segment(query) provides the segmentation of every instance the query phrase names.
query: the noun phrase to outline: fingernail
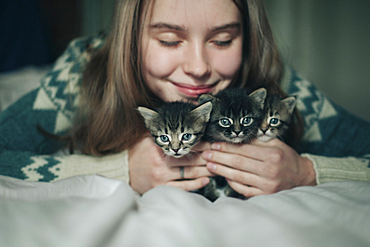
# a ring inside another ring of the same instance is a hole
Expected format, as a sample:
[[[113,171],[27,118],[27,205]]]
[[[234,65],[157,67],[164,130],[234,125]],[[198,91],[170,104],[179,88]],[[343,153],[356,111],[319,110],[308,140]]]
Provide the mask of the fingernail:
[[[209,182],[210,181],[209,178],[204,178],[202,181],[203,186],[204,185],[207,185]]]
[[[212,157],[212,152],[210,152],[206,151],[202,153],[203,158],[210,160]]]
[[[207,163],[207,168],[212,171],[215,171],[217,167],[217,165],[213,163]]]
[[[216,150],[220,150],[221,149],[221,145],[217,143],[213,143],[211,146],[211,149]]]

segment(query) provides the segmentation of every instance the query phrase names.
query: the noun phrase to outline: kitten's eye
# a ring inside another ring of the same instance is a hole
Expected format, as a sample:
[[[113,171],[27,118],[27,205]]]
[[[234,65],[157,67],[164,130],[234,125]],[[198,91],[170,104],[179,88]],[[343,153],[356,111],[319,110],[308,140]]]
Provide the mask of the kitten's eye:
[[[275,126],[279,124],[279,119],[275,118],[272,118],[270,121],[270,125],[273,126]]]
[[[182,136],[182,141],[189,141],[191,139],[192,135],[192,134],[187,133]]]
[[[169,142],[169,140],[168,136],[164,135],[161,135],[160,138],[161,141],[165,143],[165,142]]]
[[[232,123],[229,119],[225,118],[219,120],[219,125],[223,127],[230,127]]]
[[[252,124],[253,120],[251,117],[246,117],[241,120],[241,124],[245,126],[250,126],[248,125]]]

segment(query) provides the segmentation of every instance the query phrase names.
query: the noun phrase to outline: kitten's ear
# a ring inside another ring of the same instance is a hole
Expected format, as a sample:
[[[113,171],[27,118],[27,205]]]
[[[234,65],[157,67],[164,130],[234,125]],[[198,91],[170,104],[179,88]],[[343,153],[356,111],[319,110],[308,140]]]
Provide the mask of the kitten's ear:
[[[208,122],[210,118],[210,114],[212,110],[212,103],[208,101],[208,102],[205,103],[197,107],[191,111],[191,114],[194,114],[206,122]]]
[[[138,107],[137,109],[138,111],[143,117],[145,121],[146,126],[148,127],[148,126],[150,122],[154,117],[158,116],[158,113],[155,111],[145,107]]]
[[[200,105],[206,102],[217,100],[218,100],[217,98],[210,94],[203,94],[199,96],[198,101],[198,102]]]
[[[286,106],[288,110],[289,114],[292,114],[294,109],[296,105],[296,97],[292,96],[290,97],[288,97],[282,100],[282,101]]]
[[[267,92],[265,88],[261,88],[259,89],[258,89],[254,91],[250,94],[248,95],[257,102],[261,107],[262,110],[264,107],[265,101],[267,94]]]

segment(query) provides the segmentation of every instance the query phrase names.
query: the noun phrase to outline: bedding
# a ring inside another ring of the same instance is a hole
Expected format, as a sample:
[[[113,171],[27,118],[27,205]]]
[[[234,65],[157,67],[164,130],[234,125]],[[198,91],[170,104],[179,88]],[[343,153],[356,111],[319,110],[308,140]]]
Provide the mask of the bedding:
[[[233,198],[221,198],[213,203],[199,195],[168,186],[159,186],[140,196],[135,193],[127,183],[95,175],[86,175],[69,178],[52,183],[29,182],[8,177],[0,176],[0,246],[80,246],[230,246],[370,246],[370,183],[349,181],[328,183],[312,187],[300,187],[270,195],[257,196],[244,201]]]

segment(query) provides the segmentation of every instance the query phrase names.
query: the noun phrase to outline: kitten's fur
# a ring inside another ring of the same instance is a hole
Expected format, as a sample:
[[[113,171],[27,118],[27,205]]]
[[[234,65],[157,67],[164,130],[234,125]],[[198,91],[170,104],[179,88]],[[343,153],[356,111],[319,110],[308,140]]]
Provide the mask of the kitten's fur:
[[[202,140],[204,140],[212,143],[217,142],[227,142],[237,144],[244,143],[248,143],[257,136],[258,129],[264,117],[263,112],[266,95],[266,90],[261,88],[249,94],[246,90],[237,88],[239,89],[228,89],[221,91],[214,96],[206,94],[207,95],[201,95],[198,101],[200,104],[211,100],[213,107],[211,117]],[[228,184],[225,178],[220,176],[210,177],[210,183],[203,188],[197,191],[197,193],[201,194],[213,202],[222,195],[231,197],[244,198],[243,196],[233,190]]]
[[[176,157],[174,158],[179,158],[189,153],[192,147],[201,140],[210,117],[210,115],[212,108],[212,103],[208,102],[197,106],[191,103],[176,101],[178,102],[171,102],[163,104],[162,106],[155,111],[145,107],[138,107],[137,109],[144,119],[146,125],[154,139],[155,143],[160,146],[166,155]]]
[[[265,104],[264,115],[264,119],[258,130],[257,138],[262,141],[268,141],[274,138],[278,138],[283,141],[288,141],[287,138],[289,138],[289,130],[291,130],[290,126],[292,122],[292,118],[294,109],[296,104],[296,98],[293,96],[282,99],[276,95],[269,95],[266,99]]]

